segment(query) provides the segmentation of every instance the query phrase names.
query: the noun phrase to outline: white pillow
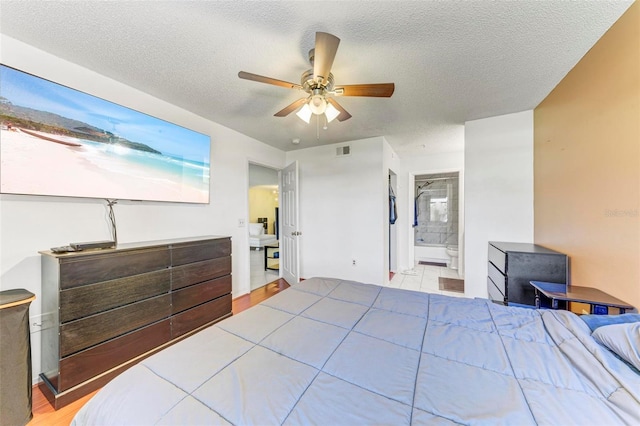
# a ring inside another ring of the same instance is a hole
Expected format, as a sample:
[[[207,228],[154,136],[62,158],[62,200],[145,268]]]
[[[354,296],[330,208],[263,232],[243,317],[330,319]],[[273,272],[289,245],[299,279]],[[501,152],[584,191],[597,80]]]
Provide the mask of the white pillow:
[[[251,236],[255,236],[262,235],[264,232],[264,228],[262,223],[250,223],[249,226],[249,232]]]
[[[631,323],[617,324],[599,327],[592,334],[595,340],[608,348],[620,357],[632,365],[640,371],[640,322]]]

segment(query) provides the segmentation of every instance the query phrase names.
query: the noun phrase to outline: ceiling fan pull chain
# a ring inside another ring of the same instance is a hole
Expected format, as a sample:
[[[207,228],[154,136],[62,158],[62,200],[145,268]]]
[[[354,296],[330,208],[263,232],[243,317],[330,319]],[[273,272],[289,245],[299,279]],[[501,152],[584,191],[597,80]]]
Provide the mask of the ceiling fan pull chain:
[[[316,115],[317,131],[317,140],[319,140],[319,127],[320,129],[319,124],[320,116],[318,115]]]

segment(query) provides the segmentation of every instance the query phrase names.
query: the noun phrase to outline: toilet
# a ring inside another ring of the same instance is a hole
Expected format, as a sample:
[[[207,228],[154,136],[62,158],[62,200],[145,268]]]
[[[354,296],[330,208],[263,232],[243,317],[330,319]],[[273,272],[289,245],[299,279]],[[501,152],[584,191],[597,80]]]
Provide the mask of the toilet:
[[[448,266],[450,269],[457,270],[458,268],[458,246],[456,245],[446,246],[446,252],[449,257],[449,262]]]

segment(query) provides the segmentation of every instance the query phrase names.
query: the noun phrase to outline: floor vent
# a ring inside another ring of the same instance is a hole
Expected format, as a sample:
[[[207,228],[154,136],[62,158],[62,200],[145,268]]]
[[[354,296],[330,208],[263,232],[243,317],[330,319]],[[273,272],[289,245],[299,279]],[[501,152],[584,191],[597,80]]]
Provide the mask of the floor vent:
[[[336,156],[338,157],[342,156],[346,156],[350,155],[350,146],[342,146],[336,148]]]

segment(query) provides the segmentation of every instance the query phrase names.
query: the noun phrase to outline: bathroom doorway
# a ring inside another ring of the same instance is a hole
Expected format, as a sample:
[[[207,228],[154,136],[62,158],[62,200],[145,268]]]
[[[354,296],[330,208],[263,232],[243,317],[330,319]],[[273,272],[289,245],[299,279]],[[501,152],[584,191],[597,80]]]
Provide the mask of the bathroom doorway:
[[[459,192],[460,188],[458,172],[449,172],[447,173],[440,173],[416,175],[414,183],[414,210],[413,221],[414,243],[414,255],[416,263],[429,264],[436,266],[445,266],[453,270],[458,270],[459,219],[460,215]]]

